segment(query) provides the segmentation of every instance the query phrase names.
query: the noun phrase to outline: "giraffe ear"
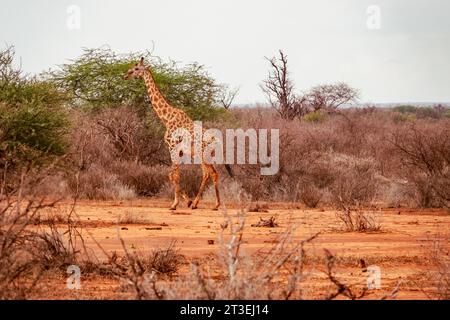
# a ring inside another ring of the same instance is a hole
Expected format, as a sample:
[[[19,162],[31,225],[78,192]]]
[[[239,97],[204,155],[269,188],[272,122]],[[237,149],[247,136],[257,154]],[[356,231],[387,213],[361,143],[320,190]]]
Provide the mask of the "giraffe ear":
[[[141,57],[139,64],[142,65],[144,64],[144,57]]]

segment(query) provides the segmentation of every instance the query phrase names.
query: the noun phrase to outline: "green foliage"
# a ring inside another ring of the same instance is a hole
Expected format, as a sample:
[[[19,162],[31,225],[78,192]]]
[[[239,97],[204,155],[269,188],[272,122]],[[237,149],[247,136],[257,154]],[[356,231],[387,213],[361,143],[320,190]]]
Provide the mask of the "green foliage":
[[[119,56],[109,49],[105,48],[98,49],[85,49],[84,54],[69,64],[63,65],[60,69],[49,74],[49,79],[65,91],[76,105],[98,110],[107,107],[115,107],[126,104],[132,105],[140,110],[147,110],[149,103],[144,83],[141,79],[123,80],[123,76],[129,68],[143,56],[147,64],[151,66],[153,76],[165,97],[175,106],[185,109],[194,119],[211,120],[224,113],[223,108],[218,107],[217,101],[224,88],[220,85],[206,72],[204,67],[195,63],[179,68],[178,64],[172,61],[166,63],[157,58],[151,56],[147,53],[132,53]]]
[[[416,113],[417,117],[420,118],[424,118],[439,119],[443,116],[445,109],[441,110],[435,107],[420,107],[422,108],[417,108]]]
[[[303,116],[303,120],[307,122],[316,123],[320,123],[324,121],[325,121],[327,115],[319,110],[317,111],[311,112]]]
[[[443,117],[445,118],[449,118],[450,120],[450,108],[446,110],[443,112]]]
[[[416,107],[409,105],[404,105],[392,108],[394,112],[404,115],[403,120],[397,116],[397,120],[402,121],[409,121],[416,118],[421,119],[427,118],[436,119],[446,118],[446,112],[448,112],[449,108],[445,106],[439,104],[434,106],[427,106]]]
[[[61,110],[41,105],[36,105],[24,104],[17,107],[13,107],[3,104],[0,107],[0,124],[2,128],[2,143],[10,149],[22,145],[35,150],[51,154],[60,155],[64,153],[66,146],[63,136],[68,125],[66,114]]]
[[[20,70],[14,69],[12,65],[15,50],[11,47],[0,52],[0,163],[2,167],[7,161],[10,167],[25,162],[42,163],[50,156],[63,154],[67,147],[65,137],[69,124],[67,114],[63,106],[65,98],[50,82],[39,80],[35,78],[29,79],[21,75]]]
[[[414,113],[416,111],[416,107],[411,105],[400,105],[402,106],[397,106],[393,108],[393,111],[401,113]]]
[[[392,120],[393,118],[394,123],[411,122],[412,122],[416,121],[416,115],[414,114],[406,114],[398,112],[394,112],[393,115]]]

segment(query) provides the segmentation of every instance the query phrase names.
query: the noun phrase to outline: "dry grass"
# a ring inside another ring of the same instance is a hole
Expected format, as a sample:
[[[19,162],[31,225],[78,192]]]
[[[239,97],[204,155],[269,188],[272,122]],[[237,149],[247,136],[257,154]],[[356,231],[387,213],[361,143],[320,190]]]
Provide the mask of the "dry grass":
[[[432,263],[433,269],[429,275],[433,284],[434,289],[433,296],[441,300],[450,300],[450,238],[448,234],[439,234],[432,240],[431,245],[427,251],[427,254],[430,258]]]
[[[370,232],[379,232],[381,229],[381,225],[380,221],[381,211],[379,212],[368,210],[361,209],[360,205],[355,207],[357,208],[352,209],[345,204],[341,199],[340,202],[340,210],[336,211],[336,216],[338,220],[342,225],[342,230],[346,232],[359,232],[363,233]]]
[[[130,212],[126,212],[123,214],[119,215],[118,219],[118,223],[121,224],[147,224],[152,223],[150,218],[146,217],[141,214],[137,214]]]

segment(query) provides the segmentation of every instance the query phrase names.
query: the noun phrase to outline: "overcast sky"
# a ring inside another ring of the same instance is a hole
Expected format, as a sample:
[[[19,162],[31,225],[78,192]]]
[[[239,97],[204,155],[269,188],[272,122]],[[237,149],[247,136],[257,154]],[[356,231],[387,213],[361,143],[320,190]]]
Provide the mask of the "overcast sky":
[[[17,56],[21,58],[23,70],[35,74],[79,56],[83,47],[93,48],[108,45],[117,53],[154,49],[153,53],[163,58],[170,58],[185,63],[196,61],[206,66],[211,74],[219,81],[241,89],[235,102],[242,103],[264,102],[264,97],[258,85],[267,76],[268,64],[263,58],[275,55],[282,48],[288,56],[292,78],[299,92],[318,84],[343,80],[361,91],[362,102],[418,102],[435,101],[450,102],[450,1],[444,0],[257,0],[193,0],[127,1],[105,0],[0,0],[0,45],[15,44]],[[77,7],[80,13],[80,25],[77,29]]]

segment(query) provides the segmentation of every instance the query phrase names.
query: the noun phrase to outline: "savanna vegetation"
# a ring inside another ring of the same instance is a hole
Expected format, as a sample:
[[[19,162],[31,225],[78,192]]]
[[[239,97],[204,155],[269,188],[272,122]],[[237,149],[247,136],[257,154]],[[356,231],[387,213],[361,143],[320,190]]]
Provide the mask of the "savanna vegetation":
[[[280,52],[280,57],[269,59],[269,75],[260,85],[268,98],[269,106],[230,107],[237,92],[218,82],[199,64],[181,65],[171,61],[163,61],[144,52],[119,55],[106,48],[85,50],[84,54],[69,63],[37,76],[25,75],[14,63],[14,47],[8,47],[0,52],[0,298],[25,298],[45,273],[55,269],[64,273],[67,266],[77,264],[87,273],[122,279],[130,285],[137,298],[234,298],[266,298],[287,299],[294,297],[307,255],[304,247],[316,238],[318,234],[295,244],[287,231],[268,254],[245,264],[238,258],[244,227],[244,220],[229,224],[230,237],[222,241],[224,251],[219,260],[224,278],[209,278],[194,264],[184,279],[161,284],[160,280],[171,276],[185,262],[173,243],[168,248],[143,253],[129,252],[122,240],[124,256],[105,252],[107,263],[79,253],[86,251],[75,211],[44,218],[40,212],[53,209],[53,201],[60,199],[133,199],[145,197],[172,197],[172,188],[168,181],[170,157],[163,140],[164,129],[153,112],[142,80],[123,81],[122,75],[142,55],[151,66],[155,78],[163,93],[173,105],[181,107],[194,119],[204,121],[206,126],[218,128],[277,128],[280,132],[280,170],[273,176],[260,175],[260,165],[233,165],[233,178],[220,166],[224,198],[235,199],[238,193],[251,202],[292,202],[308,208],[324,207],[335,208],[346,232],[377,232],[382,228],[372,213],[381,207],[450,208],[450,109],[442,105],[416,107],[407,105],[388,108],[355,105],[359,92],[344,83],[318,85],[299,94],[289,76],[287,56]],[[332,299],[341,296],[354,299],[363,297],[367,291],[356,290],[337,279],[334,272],[335,256],[327,252],[325,273],[332,286],[326,298]],[[198,169],[188,168],[182,171],[182,186],[191,196],[197,191],[201,177]],[[448,298],[448,265],[440,250],[435,262],[440,267],[439,294]],[[286,285],[281,276],[288,266],[293,269]],[[253,265],[261,265],[261,272],[255,275]],[[125,218],[128,224],[134,223],[132,218]],[[177,294],[188,291],[183,297]]]
[[[373,205],[423,207],[448,207],[450,198],[450,117],[449,109],[443,105],[425,107],[401,106],[390,109],[371,107],[351,107],[359,92],[343,83],[317,86],[303,94],[296,94],[287,69],[287,57],[280,51],[280,58],[269,59],[270,75],[260,86],[268,96],[272,108],[229,108],[222,103],[227,87],[219,84],[198,64],[182,66],[143,54],[153,67],[156,80],[170,102],[185,109],[193,118],[204,121],[208,126],[218,128],[278,128],[280,132],[280,170],[275,176],[262,176],[257,165],[234,165],[235,179],[223,173],[225,189],[239,188],[255,201],[284,201],[301,202],[307,206]],[[56,70],[34,77],[25,75],[13,66],[14,51],[12,46],[1,52],[0,139],[1,194],[9,193],[15,190],[24,176],[40,185],[32,191],[47,196],[98,199],[119,199],[149,196],[168,196],[171,192],[167,180],[167,172],[170,161],[169,154],[162,140],[164,129],[153,113],[142,81],[123,81],[122,76],[141,54],[118,55],[108,49],[86,50],[82,56]],[[184,188],[191,194],[195,193],[200,177],[194,169],[183,172]]]

